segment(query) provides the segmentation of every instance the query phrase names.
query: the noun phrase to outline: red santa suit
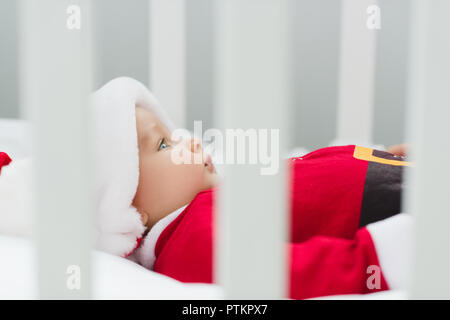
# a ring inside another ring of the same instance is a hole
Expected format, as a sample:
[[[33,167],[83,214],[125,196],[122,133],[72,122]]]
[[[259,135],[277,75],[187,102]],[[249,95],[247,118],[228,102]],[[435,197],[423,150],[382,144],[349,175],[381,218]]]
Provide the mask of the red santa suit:
[[[291,241],[287,244],[289,264],[289,298],[299,299],[336,294],[367,293],[405,286],[406,276],[401,272],[406,269],[407,249],[411,219],[407,214],[400,214],[401,182],[402,169],[409,163],[390,154],[356,146],[322,148],[303,157],[289,159],[291,183]],[[214,188],[199,193],[187,206],[179,209],[158,222],[150,231],[136,251],[135,256],[139,262],[148,268],[184,282],[213,282],[214,200],[216,189]]]

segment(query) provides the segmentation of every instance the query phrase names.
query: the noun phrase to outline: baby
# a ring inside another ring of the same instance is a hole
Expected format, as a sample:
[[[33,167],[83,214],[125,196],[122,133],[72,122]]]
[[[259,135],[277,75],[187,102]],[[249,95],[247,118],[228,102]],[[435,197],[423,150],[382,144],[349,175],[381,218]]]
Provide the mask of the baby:
[[[95,167],[99,232],[98,247],[106,251],[128,257],[147,268],[185,282],[213,283],[214,198],[219,179],[210,156],[203,152],[201,142],[193,138],[172,140],[173,127],[160,106],[148,90],[134,79],[120,78],[112,81],[97,92],[93,103],[96,115],[94,135],[96,163]],[[301,157],[288,159],[290,190],[290,237],[287,243],[289,273],[287,297],[298,299],[335,294],[366,293],[389,289],[402,289],[405,266],[410,216],[401,213],[402,173],[408,163],[404,159],[387,152],[352,145],[320,149]],[[202,161],[178,164],[172,160],[174,151],[185,159],[199,157]]]

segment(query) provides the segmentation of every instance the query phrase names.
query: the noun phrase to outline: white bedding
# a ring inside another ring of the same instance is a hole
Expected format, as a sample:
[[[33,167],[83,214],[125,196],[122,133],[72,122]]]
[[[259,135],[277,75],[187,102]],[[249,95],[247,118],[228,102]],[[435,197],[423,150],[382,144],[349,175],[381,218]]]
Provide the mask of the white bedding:
[[[93,255],[93,299],[219,299],[223,297],[221,289],[217,285],[203,284],[186,284],[146,269],[129,260],[94,250]],[[37,299],[36,280],[35,276],[36,264],[33,247],[31,241],[27,239],[0,235],[0,256],[2,257],[0,267],[0,299]]]
[[[146,269],[128,260],[98,251],[93,250],[93,299],[100,299],[223,299],[223,291],[217,285],[205,284],[186,284]],[[0,255],[2,259],[0,266],[0,299],[37,299],[36,293],[35,262],[34,250],[31,241],[22,238],[0,235]],[[346,295],[323,297],[318,299],[406,299],[406,293],[399,291],[386,291],[365,295]]]

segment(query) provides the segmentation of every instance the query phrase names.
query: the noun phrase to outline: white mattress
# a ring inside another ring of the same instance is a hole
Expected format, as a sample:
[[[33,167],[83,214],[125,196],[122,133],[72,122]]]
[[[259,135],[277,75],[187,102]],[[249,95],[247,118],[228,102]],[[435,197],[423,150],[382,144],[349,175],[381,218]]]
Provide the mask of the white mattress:
[[[205,284],[186,284],[146,269],[128,260],[98,251],[93,250],[93,299],[100,299],[220,299],[224,297],[223,291],[217,285]],[[2,259],[0,266],[0,299],[36,299],[37,295],[36,278],[35,279],[36,263],[34,253],[34,248],[30,240],[14,237],[0,235],[0,255]],[[394,291],[386,291],[367,295],[346,295],[323,297],[318,299],[406,299],[406,292]]]
[[[94,250],[93,255],[93,299],[219,299],[223,297],[222,291],[218,286],[209,284],[186,284],[146,269],[129,260]],[[36,277],[36,264],[33,247],[31,241],[25,239],[0,235],[0,255],[2,259],[0,266],[0,299],[37,299]]]

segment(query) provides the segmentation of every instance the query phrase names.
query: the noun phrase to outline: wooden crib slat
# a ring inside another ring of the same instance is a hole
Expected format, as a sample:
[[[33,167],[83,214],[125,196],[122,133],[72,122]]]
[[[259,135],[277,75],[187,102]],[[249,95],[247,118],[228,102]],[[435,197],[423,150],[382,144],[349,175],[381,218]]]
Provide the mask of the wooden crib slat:
[[[165,108],[176,126],[184,128],[186,125],[186,34],[186,0],[149,0],[149,35],[150,55],[149,86],[152,91]]]
[[[39,1],[25,0],[20,3],[21,24],[22,80],[22,105],[28,112],[33,122],[33,141],[35,206],[34,219],[37,264],[36,273],[38,280],[38,297],[42,299],[85,299],[91,297],[90,275],[91,271],[90,259],[92,218],[89,197],[89,188],[87,104],[88,93],[92,90],[91,39],[91,0],[43,0]],[[78,12],[81,19],[80,29],[77,29],[77,21],[71,20],[68,28],[68,21],[71,16],[77,19]],[[76,5],[82,11],[72,10],[67,10],[72,5]]]
[[[416,165],[410,176],[411,187],[407,197],[407,212],[411,212],[415,217],[415,232],[410,291],[410,299],[450,299],[450,279],[447,274],[450,269],[450,234],[449,230],[450,222],[449,184],[450,178],[450,128],[449,124],[450,114],[450,43],[448,39],[450,2],[445,0],[434,1],[413,1],[412,16],[410,79],[409,105],[411,114],[409,125],[409,134],[413,147],[411,148],[412,158]]]
[[[276,175],[261,175],[261,168],[266,165],[249,165],[249,155],[246,155],[246,164],[225,164],[224,169],[225,180],[218,200],[219,216],[217,230],[219,234],[216,249],[215,278],[224,287],[226,298],[248,299],[263,298],[274,299],[286,297],[285,248],[282,243],[286,238],[287,204],[284,163],[282,159],[286,152],[290,135],[288,128],[289,84],[289,49],[289,0],[228,0],[217,1],[216,8],[217,31],[216,29],[217,112],[223,134],[228,129],[261,129],[266,130],[279,129],[279,169]],[[247,143],[246,150],[251,149]],[[226,136],[227,143],[230,137]]]
[[[376,45],[376,39],[377,29],[371,29],[367,27],[367,20],[370,18],[366,11],[369,6],[376,5],[377,1],[371,0],[342,0],[341,23],[340,53],[339,70],[339,80],[337,126],[337,135],[335,143],[342,144],[353,144],[355,143],[363,145],[373,143],[372,138],[375,79]]]

